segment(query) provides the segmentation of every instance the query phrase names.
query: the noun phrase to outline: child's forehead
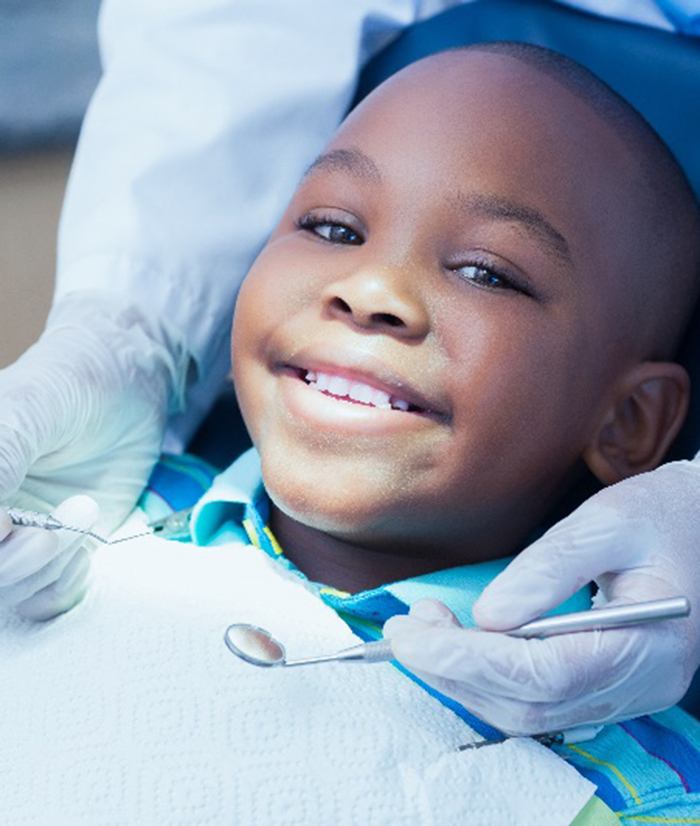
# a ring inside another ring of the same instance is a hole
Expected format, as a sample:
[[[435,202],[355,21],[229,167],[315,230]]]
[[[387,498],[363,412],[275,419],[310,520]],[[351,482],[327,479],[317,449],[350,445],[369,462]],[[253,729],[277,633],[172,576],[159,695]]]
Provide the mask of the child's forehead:
[[[615,143],[615,134],[582,96],[575,94],[550,75],[509,55],[463,50],[439,54],[413,64],[383,83],[351,114],[339,130],[339,135],[350,132],[354,138],[390,137],[394,143],[416,131],[432,140],[437,153],[451,137],[455,143],[488,132],[488,139],[493,145],[518,143],[523,147],[538,148],[543,136],[557,132],[577,139],[552,142],[549,151],[560,155],[573,146],[582,153],[588,141],[578,141],[583,128]]]
[[[349,116],[329,145],[318,168],[381,181],[383,177],[403,185],[406,193],[419,188],[422,178],[429,186],[423,197],[454,194],[453,201],[457,207],[464,191],[471,200],[483,201],[484,197],[518,200],[533,211],[565,213],[570,221],[579,223],[582,211],[598,209],[600,198],[617,199],[616,189],[632,176],[635,161],[624,141],[586,104],[548,76],[508,56],[465,52],[443,54],[414,64],[382,85]],[[575,202],[569,197],[573,189],[577,194]]]

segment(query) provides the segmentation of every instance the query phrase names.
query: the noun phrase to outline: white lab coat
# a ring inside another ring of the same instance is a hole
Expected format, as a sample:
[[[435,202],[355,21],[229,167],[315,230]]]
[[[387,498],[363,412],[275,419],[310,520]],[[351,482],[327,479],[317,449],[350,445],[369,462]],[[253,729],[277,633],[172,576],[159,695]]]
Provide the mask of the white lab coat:
[[[180,441],[185,442],[222,384],[229,366],[229,325],[238,285],[286,204],[305,166],[318,154],[341,119],[351,100],[358,71],[366,60],[410,24],[457,4],[457,0],[130,0],[105,0],[98,27],[104,74],[87,113],[69,183],[60,226],[56,298],[78,289],[116,291],[115,301],[136,296],[155,318],[165,318],[179,333],[197,368],[186,414],[173,424]],[[666,29],[700,30],[700,0],[565,0],[567,4],[607,16]]]

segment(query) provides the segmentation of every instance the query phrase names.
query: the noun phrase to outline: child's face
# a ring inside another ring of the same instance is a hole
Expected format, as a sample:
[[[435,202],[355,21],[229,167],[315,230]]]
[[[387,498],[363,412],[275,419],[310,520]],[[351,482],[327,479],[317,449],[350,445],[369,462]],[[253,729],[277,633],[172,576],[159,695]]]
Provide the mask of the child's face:
[[[275,504],[294,519],[340,538],[378,548],[401,546],[407,553],[440,552],[449,562],[468,557],[470,547],[488,547],[487,556],[508,553],[555,501],[584,448],[613,380],[631,355],[615,343],[628,322],[621,310],[631,281],[624,269],[624,238],[634,234],[624,210],[630,164],[626,145],[568,91],[510,58],[475,53],[464,59],[413,67],[383,87],[345,122],[320,160],[301,183],[277,229],[251,269],[239,296],[234,327],[234,379],[245,420],[262,458],[265,481]]]

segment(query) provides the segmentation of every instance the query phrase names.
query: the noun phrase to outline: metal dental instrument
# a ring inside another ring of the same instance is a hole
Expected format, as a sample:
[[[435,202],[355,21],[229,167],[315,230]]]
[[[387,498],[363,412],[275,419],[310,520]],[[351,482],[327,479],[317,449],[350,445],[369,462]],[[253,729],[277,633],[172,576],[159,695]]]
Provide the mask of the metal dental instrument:
[[[287,660],[284,646],[279,642],[266,630],[256,626],[247,624],[233,624],[226,629],[224,640],[230,651],[240,658],[253,665],[264,667],[279,666],[287,667],[333,661],[385,662],[393,658],[390,641],[385,639],[354,646],[331,654],[293,660]]]
[[[195,508],[191,507],[189,508],[174,512],[160,519],[151,522],[147,525],[151,530],[153,534],[165,539],[169,539],[179,541],[191,541],[190,526],[191,516]]]
[[[531,735],[530,738],[548,747],[574,744],[594,739],[604,727],[603,725],[594,725],[581,725],[567,730],[535,735]],[[457,751],[468,751],[502,743],[514,738],[505,735],[500,739],[487,739],[458,746]]]
[[[509,636],[529,638],[542,638],[566,633],[621,628],[626,626],[689,616],[690,603],[684,596],[608,608],[603,608],[554,616],[536,620],[506,632]],[[393,659],[390,640],[385,639],[364,643],[330,654],[292,660],[287,660],[284,646],[266,630],[250,624],[238,623],[229,626],[224,635],[225,644],[233,654],[253,665],[263,667],[283,666],[287,667],[336,661],[349,661],[370,663],[387,661]]]
[[[33,511],[10,507],[7,512],[13,525],[20,527],[31,527],[50,531],[61,530],[82,534],[92,538],[106,545],[112,545],[131,540],[142,536],[151,535],[151,530],[115,540],[109,540],[91,531],[66,525],[52,515]]]

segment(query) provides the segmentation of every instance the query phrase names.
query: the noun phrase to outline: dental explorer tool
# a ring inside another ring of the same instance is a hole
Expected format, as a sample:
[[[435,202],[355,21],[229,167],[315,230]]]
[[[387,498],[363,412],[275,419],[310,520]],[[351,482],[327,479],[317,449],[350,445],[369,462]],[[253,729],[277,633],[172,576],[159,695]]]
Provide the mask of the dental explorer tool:
[[[13,525],[19,527],[31,527],[50,531],[63,530],[81,534],[94,539],[105,545],[113,545],[140,537],[152,534],[151,530],[111,541],[89,530],[74,527],[65,524],[51,514],[46,514],[34,511],[10,507],[7,512]]]
[[[596,737],[604,727],[603,725],[588,724],[590,725],[581,725],[565,730],[542,734],[530,735],[530,738],[547,747],[567,745],[590,741]],[[505,735],[500,739],[487,739],[458,746],[457,751],[469,751],[493,745],[501,744],[515,737]]]
[[[510,636],[526,638],[544,638],[555,635],[595,630],[607,630],[633,625],[688,616],[690,612],[690,603],[684,596],[571,613],[536,620],[505,632]],[[253,665],[263,667],[282,666],[287,667],[335,661],[350,661],[370,663],[387,661],[394,658],[390,640],[384,639],[364,643],[330,654],[287,661],[285,647],[267,631],[257,626],[243,623],[229,625],[223,638],[230,651],[238,657]]]

